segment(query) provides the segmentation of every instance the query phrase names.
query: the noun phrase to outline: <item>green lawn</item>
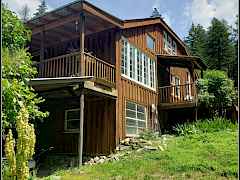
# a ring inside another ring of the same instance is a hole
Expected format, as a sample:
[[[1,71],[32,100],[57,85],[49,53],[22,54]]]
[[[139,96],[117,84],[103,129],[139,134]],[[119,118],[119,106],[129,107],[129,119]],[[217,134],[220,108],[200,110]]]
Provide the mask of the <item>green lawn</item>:
[[[88,165],[85,166],[80,169],[74,169],[59,171],[54,174],[60,176],[64,179],[132,179],[237,179],[238,166],[237,141],[237,130],[221,130],[223,131],[201,133],[192,135],[172,137],[167,140],[167,149],[164,151],[142,152],[135,152],[122,158],[121,160],[92,166]],[[46,179],[53,179],[52,176]]]

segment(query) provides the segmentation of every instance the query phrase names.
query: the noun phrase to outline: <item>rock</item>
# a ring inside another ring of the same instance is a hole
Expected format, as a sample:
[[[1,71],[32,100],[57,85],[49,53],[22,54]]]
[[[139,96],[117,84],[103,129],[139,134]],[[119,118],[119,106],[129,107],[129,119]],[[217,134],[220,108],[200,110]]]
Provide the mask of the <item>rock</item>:
[[[99,161],[99,159],[100,159],[97,155],[94,159],[95,162]]]
[[[101,164],[105,162],[105,160],[103,159],[101,159],[97,162],[101,163]]]
[[[158,148],[159,149],[162,151],[164,151],[164,148],[163,147],[159,145]]]
[[[147,150],[157,150],[158,148],[157,147],[149,146],[144,146],[144,149]]]
[[[94,163],[94,159],[92,157],[89,162],[90,163]]]
[[[144,148],[140,148],[135,151],[140,152],[144,150]]]

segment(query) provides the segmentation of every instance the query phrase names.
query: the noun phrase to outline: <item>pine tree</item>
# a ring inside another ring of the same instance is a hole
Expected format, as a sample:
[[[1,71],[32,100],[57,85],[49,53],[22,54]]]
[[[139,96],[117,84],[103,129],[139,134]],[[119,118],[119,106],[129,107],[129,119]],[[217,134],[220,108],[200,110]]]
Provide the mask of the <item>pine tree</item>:
[[[154,8],[151,16],[149,17],[153,18],[157,17],[161,17],[161,16],[158,10],[156,9],[158,8]]]
[[[230,38],[230,34],[228,25],[227,25],[226,21],[223,20],[221,21],[215,18],[213,18],[210,26],[208,29],[207,41],[206,45],[207,63],[210,69],[214,69],[228,71],[231,63],[233,63],[234,59],[234,46]]]
[[[206,62],[207,61],[206,58],[205,48],[206,44],[206,32],[203,27],[199,24],[196,27],[193,23],[189,31],[188,35],[184,40],[188,47],[191,53],[191,55],[200,57],[202,59]]]
[[[46,10],[47,12],[47,8],[46,1],[44,0],[42,0],[40,5],[38,6],[37,11],[38,12],[34,13],[34,16],[37,17],[42,15],[45,14]]]
[[[27,5],[26,3],[19,12],[19,14],[21,18],[22,21],[25,22],[29,20],[30,18],[30,9]]]

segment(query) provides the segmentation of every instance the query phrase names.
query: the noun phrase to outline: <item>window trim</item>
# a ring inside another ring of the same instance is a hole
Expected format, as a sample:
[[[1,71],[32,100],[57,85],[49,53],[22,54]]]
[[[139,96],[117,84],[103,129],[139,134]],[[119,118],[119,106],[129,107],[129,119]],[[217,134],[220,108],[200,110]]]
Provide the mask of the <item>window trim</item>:
[[[127,118],[130,119],[132,119],[138,122],[138,121],[145,122],[145,129],[147,129],[148,125],[148,116],[147,107],[144,105],[134,101],[127,99],[125,99],[125,133],[126,137],[139,137],[138,126],[136,128],[137,130],[136,129],[137,133],[135,134],[128,134],[127,131]],[[129,102],[135,104],[135,108],[136,106],[134,113],[135,111],[137,115],[138,110],[137,112],[137,106],[141,106],[144,107],[145,120],[143,120],[135,118],[127,117],[127,110],[134,111],[130,109],[127,109],[127,102]],[[136,126],[128,126],[130,127],[134,127]]]
[[[154,37],[149,33],[147,33],[146,36],[146,45],[147,49],[148,49],[153,52],[155,52],[156,45],[156,41],[155,37]],[[153,42],[153,48],[150,48],[148,45],[148,36]]]
[[[71,132],[69,133],[73,132],[71,133],[78,132],[79,132],[79,129],[68,129],[67,126],[68,119],[67,118],[67,113],[70,111],[78,111],[76,110],[80,111],[80,108],[72,108],[74,109],[69,109],[65,110],[64,126],[64,131],[67,132]],[[80,116],[79,118],[79,123],[80,121]]]

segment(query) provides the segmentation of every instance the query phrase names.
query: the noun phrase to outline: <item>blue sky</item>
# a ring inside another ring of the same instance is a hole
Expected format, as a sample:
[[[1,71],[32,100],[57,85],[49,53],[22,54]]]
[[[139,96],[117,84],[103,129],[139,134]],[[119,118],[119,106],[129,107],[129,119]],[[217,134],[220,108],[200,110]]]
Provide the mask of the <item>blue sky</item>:
[[[224,18],[230,25],[234,24],[236,15],[238,11],[238,0],[88,0],[89,2],[106,11],[122,19],[142,18],[150,16],[154,7],[156,7],[159,11],[162,16],[172,29],[182,38],[186,36],[192,22],[202,24],[206,28],[208,27],[212,18],[216,17],[220,19]],[[41,0],[3,0],[3,2],[6,2],[12,11],[18,12],[24,4],[27,4],[30,8],[33,14]],[[73,1],[69,0],[46,0],[49,10],[51,10],[66,4]]]

